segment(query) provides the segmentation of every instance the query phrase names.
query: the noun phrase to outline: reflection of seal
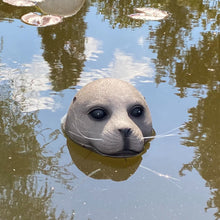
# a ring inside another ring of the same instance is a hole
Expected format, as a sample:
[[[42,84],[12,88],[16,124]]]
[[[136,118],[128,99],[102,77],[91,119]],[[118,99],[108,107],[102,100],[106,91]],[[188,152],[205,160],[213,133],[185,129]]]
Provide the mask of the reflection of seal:
[[[100,155],[80,146],[73,142],[68,138],[67,139],[67,145],[72,159],[74,163],[77,167],[79,169],[85,174],[90,177],[96,179],[110,179],[114,181],[122,181],[126,180],[134,174],[142,160],[142,154],[136,157],[128,158],[116,158],[106,157],[100,156]],[[145,149],[146,150],[148,149],[149,145],[149,143],[148,143]]]
[[[140,153],[144,150],[144,137],[151,136],[152,134],[152,122],[149,109],[143,96],[129,83],[117,79],[107,78],[105,79],[101,79],[88,84],[77,93],[71,104],[63,125],[63,128],[68,136],[74,141],[103,155],[115,157],[127,157],[134,156]]]

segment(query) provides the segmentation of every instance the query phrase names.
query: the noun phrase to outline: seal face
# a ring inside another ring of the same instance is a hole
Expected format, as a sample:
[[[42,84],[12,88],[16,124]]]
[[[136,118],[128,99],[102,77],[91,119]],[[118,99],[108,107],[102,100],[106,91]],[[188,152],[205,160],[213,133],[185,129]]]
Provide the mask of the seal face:
[[[130,157],[140,154],[144,149],[144,137],[152,136],[152,121],[149,109],[144,98],[137,89],[128,83],[117,79],[109,78],[103,78],[105,79],[100,79],[86,85],[76,94],[69,108],[67,115],[63,124],[63,128],[65,132],[73,141],[102,155],[114,157]]]

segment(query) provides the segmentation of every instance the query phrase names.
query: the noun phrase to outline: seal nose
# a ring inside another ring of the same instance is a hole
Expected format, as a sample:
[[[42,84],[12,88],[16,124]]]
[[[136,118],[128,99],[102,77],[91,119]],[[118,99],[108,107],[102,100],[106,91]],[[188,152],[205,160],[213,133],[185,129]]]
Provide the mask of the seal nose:
[[[132,132],[131,128],[126,128],[122,129],[118,129],[120,133],[121,133],[123,137],[129,137]]]

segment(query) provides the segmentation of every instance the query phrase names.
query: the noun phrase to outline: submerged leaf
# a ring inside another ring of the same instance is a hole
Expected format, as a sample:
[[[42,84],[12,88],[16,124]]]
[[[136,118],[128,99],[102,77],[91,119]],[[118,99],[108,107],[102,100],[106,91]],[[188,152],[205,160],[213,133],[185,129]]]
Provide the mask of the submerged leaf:
[[[21,17],[21,20],[26,23],[32,25],[40,27],[43,27],[57,24],[61,22],[62,22],[62,17],[58,16],[48,15],[43,15],[43,16],[36,14],[38,13],[31,13],[33,12],[26,14]]]
[[[127,16],[133,19],[146,20],[161,20],[167,18],[169,15],[169,13],[165,11],[160,10],[155,8],[136,8],[135,10],[140,13],[137,13],[129,15]]]

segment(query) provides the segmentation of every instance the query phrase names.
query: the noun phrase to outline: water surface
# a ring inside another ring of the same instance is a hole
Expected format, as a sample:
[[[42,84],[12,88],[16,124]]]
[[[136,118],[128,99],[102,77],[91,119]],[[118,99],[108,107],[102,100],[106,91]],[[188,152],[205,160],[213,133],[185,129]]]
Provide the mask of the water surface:
[[[122,220],[163,219],[220,219],[220,65],[220,4],[219,0],[207,1],[196,0],[190,1],[127,1],[93,0],[89,3],[87,1],[77,14],[54,26],[39,28],[22,23],[20,17],[24,14],[39,9],[15,7],[0,2],[0,139],[0,219],[74,219],[107,220],[118,219]],[[181,126],[181,128],[172,131],[176,136],[154,139],[148,144],[146,152],[140,157],[123,160],[104,158],[79,147],[66,138],[62,132],[60,122],[77,90],[87,83],[102,77],[116,77],[130,82],[145,96],[151,111],[155,131],[159,135]],[[135,7],[154,7],[169,11],[172,15],[166,20],[145,22],[132,20],[126,16],[133,13]]]

